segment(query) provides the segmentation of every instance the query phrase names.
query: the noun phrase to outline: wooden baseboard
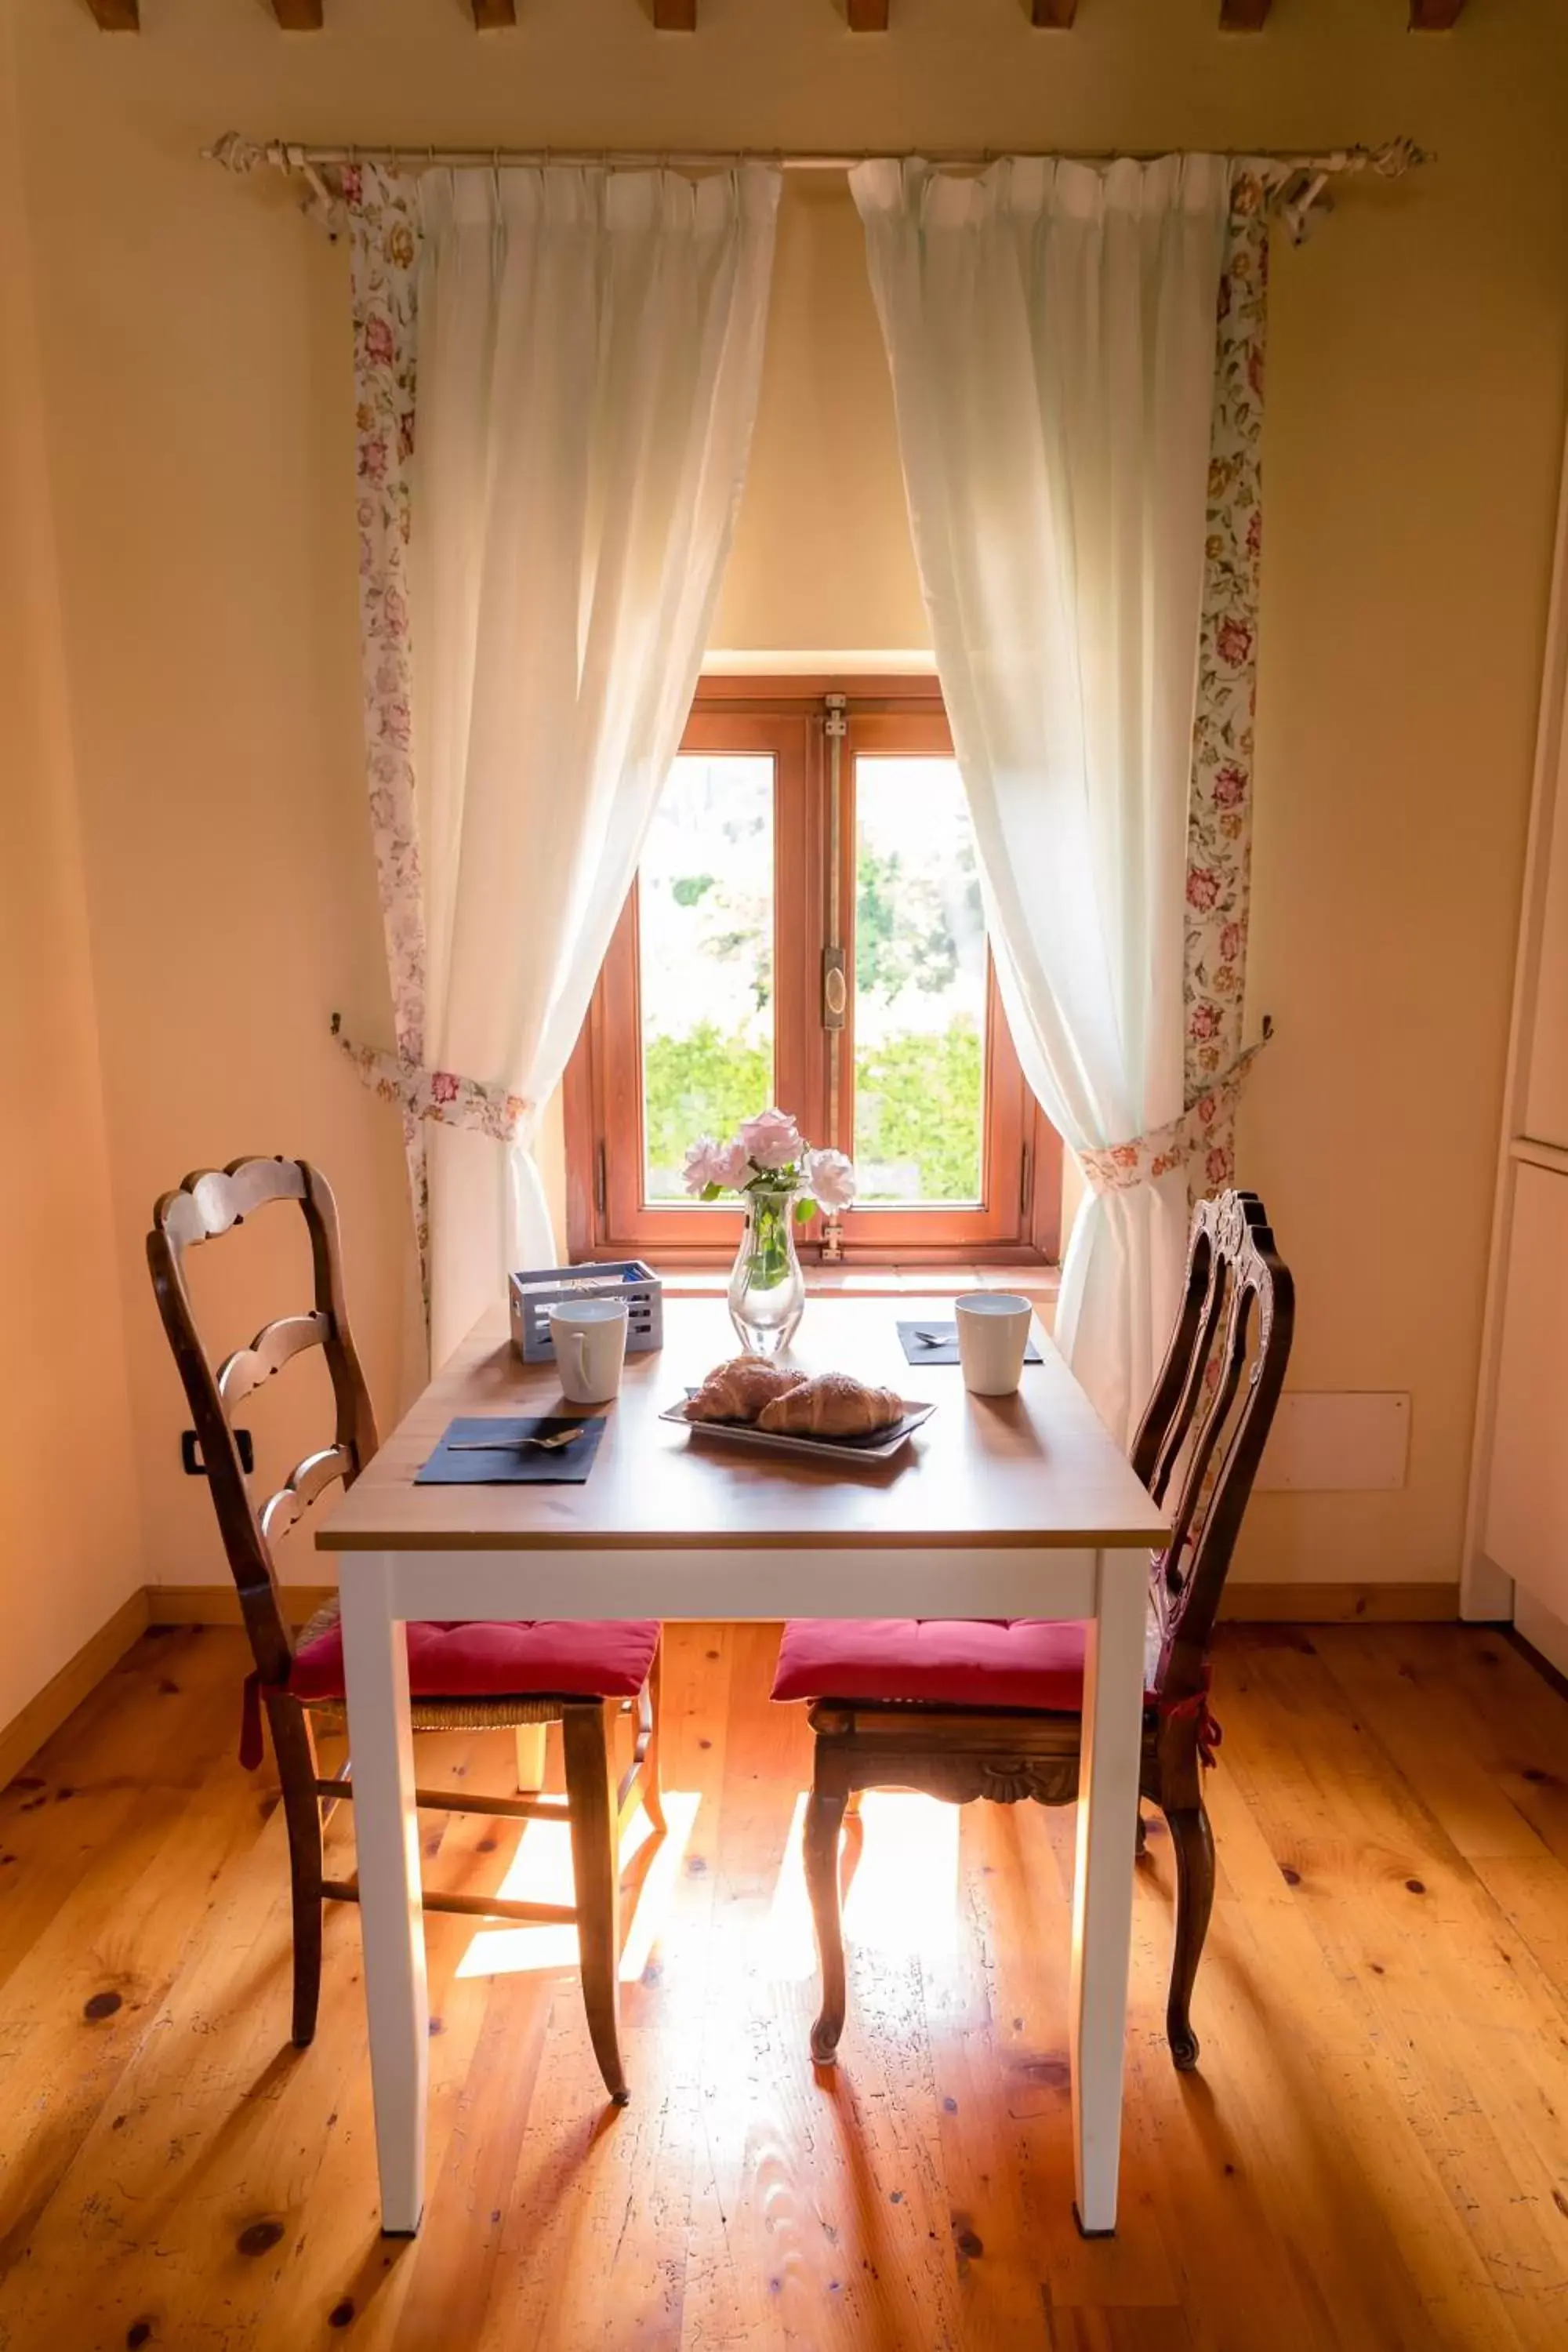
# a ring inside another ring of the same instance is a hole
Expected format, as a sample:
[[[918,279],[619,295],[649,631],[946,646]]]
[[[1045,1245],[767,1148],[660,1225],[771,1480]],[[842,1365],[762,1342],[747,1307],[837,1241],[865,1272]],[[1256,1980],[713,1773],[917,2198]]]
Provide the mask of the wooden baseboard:
[[[1369,1584],[1353,1582],[1244,1583],[1227,1585],[1222,1603],[1222,1618],[1248,1622],[1415,1622],[1452,1621],[1459,1615],[1458,1582]],[[237,1597],[232,1587],[186,1584],[147,1587],[148,1622],[155,1625],[191,1624],[229,1625],[240,1622]],[[282,1594],[291,1622],[302,1625],[331,1595],[332,1586],[286,1586]]]
[[[239,1625],[242,1621],[237,1593],[232,1585],[159,1584],[145,1587],[146,1622],[153,1626],[205,1625]],[[336,1585],[290,1585],[282,1587],[282,1599],[289,1622],[297,1627],[307,1622],[336,1591]]]
[[[1229,1583],[1223,1593],[1220,1614],[1223,1620],[1270,1622],[1419,1622],[1456,1621],[1459,1612],[1459,1588],[1457,1581],[1373,1583],[1352,1582]]]
[[[131,1596],[6,1727],[0,1727],[0,1789],[4,1787],[101,1681],[149,1626],[240,1624],[238,1599],[231,1585],[158,1584],[141,1589]],[[1458,1584],[1447,1582],[1374,1584],[1370,1583],[1233,1583],[1223,1597],[1221,1617],[1242,1622],[1319,1623],[1447,1622],[1458,1618]],[[302,1625],[330,1596],[334,1587],[285,1586],[282,1595],[291,1622]]]
[[[133,1592],[0,1733],[0,1788],[5,1787],[110,1672],[146,1629],[149,1622],[149,1593],[145,1587]]]

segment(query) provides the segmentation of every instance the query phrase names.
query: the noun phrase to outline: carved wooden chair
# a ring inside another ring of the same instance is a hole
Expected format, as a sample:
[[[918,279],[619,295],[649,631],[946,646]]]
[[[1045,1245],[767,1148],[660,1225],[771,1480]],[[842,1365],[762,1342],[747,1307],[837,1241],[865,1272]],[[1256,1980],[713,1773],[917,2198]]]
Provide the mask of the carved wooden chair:
[[[1257,1195],[1233,1191],[1199,1205],[1194,1218],[1183,1298],[1166,1360],[1133,1444],[1131,1463],[1158,1502],[1175,1493],[1171,1544],[1151,1562],[1151,1625],[1158,1643],[1145,1698],[1140,1795],[1160,1807],[1169,1824],[1176,1863],[1176,1914],[1166,2032],[1176,2067],[1193,2068],[1199,2053],[1189,2006],[1214,1895],[1214,1843],[1200,1782],[1220,1733],[1208,1710],[1209,1650],[1222,1589],[1284,1378],[1291,1340],[1294,1291]],[[816,1759],[805,1833],[805,1861],[822,1972],[822,2006],[811,2037],[815,2058],[834,2059],[845,2020],[845,1978],[838,1864],[841,1826],[867,1787],[906,1786],[959,1804],[978,1798],[1066,1804],[1078,1797],[1085,1626],[1047,1622],[792,1622],[782,1643],[773,1697],[810,1700]]]
[[[322,1829],[334,1803],[353,1795],[348,1762],[330,1780],[319,1769],[312,1724],[339,1728],[345,1721],[342,1641],[335,1600],[294,1638],[282,1605],[271,1547],[324,1491],[352,1484],[378,1449],[375,1421],[347,1319],[335,1202],[326,1179],[305,1161],[253,1157],[194,1175],[158,1202],[146,1247],[155,1294],[185,1391],[255,1662],[247,1687],[241,1759],[253,1768],[261,1761],[261,1707],[265,1707],[279,1772],[290,1857],[294,1939],[293,2041],[308,2044],[315,2032],[321,1983],[323,1900],[358,1900],[357,1884],[324,1876]],[[639,1801],[657,1832],[664,1829],[658,1770],[658,1623],[411,1623],[407,1626],[413,1725],[416,1731],[496,1727],[516,1731],[520,1795],[496,1798],[417,1789],[422,1809],[569,1822],[575,1885],[574,1908],[486,1895],[426,1894],[426,1909],[481,1918],[576,1924],[590,2036],[608,2093],[619,2103],[628,2097],[618,2039],[620,1835]],[[314,1267],[313,1308],[270,1322],[214,1372],[199,1337],[185,1279],[184,1255],[275,1202],[298,1203],[309,1232]],[[337,1405],[333,1443],[307,1456],[259,1510],[253,1505],[231,1416],[245,1399],[307,1349],[323,1349]],[[562,1724],[565,1799],[543,1796],[545,1726]],[[632,1760],[617,1781],[613,1759],[615,1719],[636,1707]]]

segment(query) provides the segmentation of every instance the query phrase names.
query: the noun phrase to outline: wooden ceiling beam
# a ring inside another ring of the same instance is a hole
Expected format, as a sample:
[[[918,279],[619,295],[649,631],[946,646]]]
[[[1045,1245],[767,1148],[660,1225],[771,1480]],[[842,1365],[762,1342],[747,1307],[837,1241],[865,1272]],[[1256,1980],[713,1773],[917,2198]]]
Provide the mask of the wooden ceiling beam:
[[[678,32],[696,32],[698,0],[653,0],[653,18],[656,30]]]
[[[1037,28],[1072,29],[1076,17],[1078,0],[1032,0],[1031,22]]]
[[[323,0],[272,0],[273,10],[280,28],[291,31],[310,31],[321,29],[323,23]]]
[[[108,32],[135,32],[140,31],[139,0],[88,0],[99,29]]]
[[[1450,30],[1456,25],[1464,6],[1464,0],[1410,0],[1409,28],[1413,32]]]
[[[473,14],[476,30],[501,29],[516,25],[516,0],[473,0]]]
[[[1262,30],[1269,13],[1271,0],[1221,0],[1220,29],[1224,31],[1250,33]]]
[[[889,0],[847,0],[847,26],[852,32],[885,32],[889,29]]]

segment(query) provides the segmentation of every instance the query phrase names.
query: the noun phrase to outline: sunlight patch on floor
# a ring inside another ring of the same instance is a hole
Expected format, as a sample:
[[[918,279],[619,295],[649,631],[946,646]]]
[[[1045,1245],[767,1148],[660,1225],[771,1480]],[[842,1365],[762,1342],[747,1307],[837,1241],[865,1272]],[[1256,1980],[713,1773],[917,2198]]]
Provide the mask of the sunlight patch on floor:
[[[647,1868],[626,1934],[619,1973],[623,1983],[640,1978],[668,1915],[700,1804],[699,1792],[665,1790],[662,1797],[668,1827]],[[577,1933],[574,1925],[542,1924],[488,1927],[476,1932],[458,1968],[459,1978],[475,1978],[522,1972],[574,1969],[578,1964]],[[529,1822],[498,1892],[509,1899],[556,1904],[573,1903],[574,1888],[569,1830],[563,1822]],[[623,1847],[623,1864],[628,1864],[654,1833],[640,1808],[630,1824]]]
[[[917,1955],[938,1961],[956,1952],[959,1930],[959,1809],[910,1791],[867,1791],[862,1800],[862,1832],[847,1837],[844,1851],[853,1871],[842,1903],[846,1945],[897,1958]],[[764,1974],[776,1981],[803,1980],[816,1974],[816,1958],[801,1848],[807,1796],[803,1792],[795,1801],[790,1832],[765,1929]]]

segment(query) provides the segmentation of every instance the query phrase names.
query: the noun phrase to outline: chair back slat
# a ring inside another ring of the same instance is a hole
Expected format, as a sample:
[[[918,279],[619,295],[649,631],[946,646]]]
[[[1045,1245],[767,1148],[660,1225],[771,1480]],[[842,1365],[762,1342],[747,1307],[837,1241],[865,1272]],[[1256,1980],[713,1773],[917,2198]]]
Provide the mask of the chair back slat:
[[[1152,1601],[1161,1643],[1155,1685],[1163,1698],[1178,1701],[1206,1687],[1208,1652],[1225,1580],[1284,1381],[1293,1335],[1294,1293],[1290,1273],[1277,1255],[1263,1204],[1255,1193],[1229,1192],[1200,1203],[1194,1213],[1182,1300],[1168,1356],[1132,1448],[1132,1463],[1158,1502],[1175,1492],[1171,1541],[1152,1564]]]
[[[198,1171],[157,1202],[146,1252],[157,1302],[194,1420],[224,1543],[258,1671],[267,1681],[286,1681],[294,1647],[278,1582],[271,1546],[332,1483],[352,1484],[378,1448],[374,1412],[348,1323],[336,1206],[327,1180],[305,1161],[251,1157],[219,1171]],[[185,1277],[184,1255],[191,1247],[219,1237],[262,1206],[292,1200],[303,1214],[311,1246],[314,1299],[310,1312],[272,1321],[215,1373],[202,1343]],[[235,1405],[294,1357],[317,1345],[323,1349],[334,1395],[336,1425],[331,1444],[307,1456],[258,1515],[251,1497],[231,1418]]]
[[[295,1356],[309,1348],[326,1345],[331,1330],[330,1316],[319,1309],[305,1315],[276,1319],[264,1326],[248,1347],[235,1351],[221,1366],[216,1377],[219,1396],[230,1412]]]
[[[290,1471],[282,1487],[273,1493],[258,1515],[263,1538],[270,1544],[287,1532],[328,1486],[340,1480],[350,1485],[356,1471],[351,1450],[341,1444],[309,1454]]]

